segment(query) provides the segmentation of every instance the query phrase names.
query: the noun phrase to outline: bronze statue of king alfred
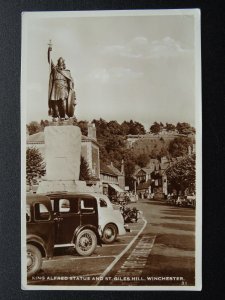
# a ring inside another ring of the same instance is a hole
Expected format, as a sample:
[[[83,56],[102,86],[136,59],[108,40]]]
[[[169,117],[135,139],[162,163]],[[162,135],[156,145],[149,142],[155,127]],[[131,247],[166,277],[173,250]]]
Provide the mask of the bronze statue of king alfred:
[[[74,82],[70,72],[71,71],[66,69],[65,60],[61,57],[57,60],[57,65],[55,65],[50,58],[50,53],[52,50],[52,45],[50,42],[48,50],[48,61],[50,65],[49,91],[48,98],[48,105],[49,109],[48,114],[53,117],[53,121],[57,121],[58,117],[62,121],[69,118],[74,117],[74,113],[76,102],[76,97],[74,87]]]

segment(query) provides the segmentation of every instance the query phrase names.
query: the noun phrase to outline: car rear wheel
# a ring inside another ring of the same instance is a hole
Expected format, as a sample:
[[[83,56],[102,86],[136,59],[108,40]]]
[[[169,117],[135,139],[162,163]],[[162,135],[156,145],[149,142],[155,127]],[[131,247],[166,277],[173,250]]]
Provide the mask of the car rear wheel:
[[[108,244],[114,242],[117,236],[117,229],[115,225],[113,224],[107,224],[104,229],[103,231],[102,240],[105,244]]]
[[[86,229],[84,230],[82,230],[78,235],[76,239],[75,246],[75,248],[78,254],[82,256],[88,256],[92,254],[96,248],[97,244],[97,239],[96,235],[92,230]]]
[[[35,274],[36,273],[41,269],[42,263],[42,256],[40,251],[36,246],[29,244],[27,244],[27,276],[28,278]]]

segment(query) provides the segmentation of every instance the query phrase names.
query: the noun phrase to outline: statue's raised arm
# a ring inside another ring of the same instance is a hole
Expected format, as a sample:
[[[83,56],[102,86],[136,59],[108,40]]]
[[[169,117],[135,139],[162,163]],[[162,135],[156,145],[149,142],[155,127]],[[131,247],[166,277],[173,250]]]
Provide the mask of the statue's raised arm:
[[[55,66],[51,59],[52,45],[50,41],[48,51],[48,62],[51,68],[50,72],[49,83],[49,98],[48,96],[49,114],[53,117],[53,121],[57,121],[58,117],[62,120],[68,119],[70,117],[74,117],[74,109],[76,104],[76,100],[74,88],[74,82],[72,77],[70,71],[66,69],[65,60],[61,57],[57,60],[57,65]]]
[[[53,46],[51,41],[50,39],[48,46],[49,46],[48,49],[48,63],[50,64],[51,59],[51,55],[52,47]]]

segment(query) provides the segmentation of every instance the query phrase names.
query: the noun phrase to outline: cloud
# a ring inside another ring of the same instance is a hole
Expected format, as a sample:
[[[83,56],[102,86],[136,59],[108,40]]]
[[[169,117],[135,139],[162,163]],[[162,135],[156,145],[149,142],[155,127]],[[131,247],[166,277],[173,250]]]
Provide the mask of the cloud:
[[[144,73],[135,71],[130,68],[116,67],[112,67],[114,68],[99,68],[92,71],[89,76],[90,79],[92,79],[103,82],[104,83],[108,82],[110,80],[114,80],[114,81],[134,79],[140,78],[144,75],[142,74]]]
[[[182,48],[182,47],[178,41],[176,41],[170,37],[165,37],[159,40],[149,41],[146,37],[140,36],[136,37],[124,45],[112,45],[106,46],[100,49],[101,53],[106,55],[110,55],[123,57],[134,58],[134,59],[138,58],[149,59],[154,58],[167,57],[176,56],[190,51],[190,49],[186,49]]]
[[[188,50],[183,49],[178,42],[169,37],[165,37],[164,39],[152,41],[150,45],[149,46],[149,54],[148,56],[149,58],[154,57],[164,57],[175,56],[181,53],[188,51]]]

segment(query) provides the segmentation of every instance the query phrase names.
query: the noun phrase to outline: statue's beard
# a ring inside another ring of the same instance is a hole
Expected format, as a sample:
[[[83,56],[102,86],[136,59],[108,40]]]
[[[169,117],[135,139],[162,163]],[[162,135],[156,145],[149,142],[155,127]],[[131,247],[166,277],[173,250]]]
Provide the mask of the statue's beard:
[[[59,66],[58,64],[58,68],[61,70],[65,69],[65,65],[64,64],[60,64]]]

